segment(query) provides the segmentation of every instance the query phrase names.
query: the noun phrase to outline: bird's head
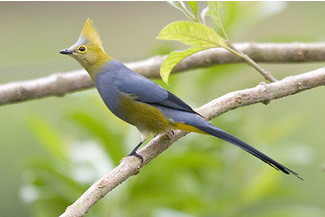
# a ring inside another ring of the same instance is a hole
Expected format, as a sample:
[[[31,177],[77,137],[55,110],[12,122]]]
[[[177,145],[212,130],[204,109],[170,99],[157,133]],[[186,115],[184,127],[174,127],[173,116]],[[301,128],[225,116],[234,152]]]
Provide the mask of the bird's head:
[[[88,18],[79,37],[78,41],[69,48],[63,49],[59,53],[71,56],[77,60],[89,73],[92,78],[95,78],[95,73],[99,71],[105,62],[111,60],[111,57],[107,55],[102,46],[102,42],[96,30],[92,25],[92,21]]]

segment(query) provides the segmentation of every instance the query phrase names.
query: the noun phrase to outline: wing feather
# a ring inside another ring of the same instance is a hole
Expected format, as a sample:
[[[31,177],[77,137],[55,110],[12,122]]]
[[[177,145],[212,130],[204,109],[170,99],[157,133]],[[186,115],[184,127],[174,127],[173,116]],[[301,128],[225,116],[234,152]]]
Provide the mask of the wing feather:
[[[118,69],[123,71],[123,73],[119,73],[121,77],[118,79],[116,79],[116,84],[119,90],[124,93],[131,94],[135,96],[135,100],[145,103],[162,106],[197,114],[192,108],[179,98],[173,94],[157,84],[151,80],[145,77],[134,72],[122,64],[125,67]]]

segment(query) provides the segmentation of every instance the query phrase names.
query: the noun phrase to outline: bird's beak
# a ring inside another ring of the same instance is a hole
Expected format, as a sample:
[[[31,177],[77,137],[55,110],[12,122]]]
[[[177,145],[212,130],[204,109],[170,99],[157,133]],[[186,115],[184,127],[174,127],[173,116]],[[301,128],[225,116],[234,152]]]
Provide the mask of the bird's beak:
[[[62,54],[72,54],[73,52],[71,50],[67,49],[64,49],[59,52]]]

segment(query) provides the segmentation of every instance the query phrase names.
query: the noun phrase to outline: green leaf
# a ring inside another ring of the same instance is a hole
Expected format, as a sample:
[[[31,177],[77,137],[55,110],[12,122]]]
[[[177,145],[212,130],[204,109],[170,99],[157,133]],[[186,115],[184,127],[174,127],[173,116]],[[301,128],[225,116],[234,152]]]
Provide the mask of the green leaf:
[[[192,54],[205,49],[215,47],[222,47],[236,54],[236,52],[229,48],[224,40],[211,28],[202,24],[186,21],[180,21],[169,24],[159,33],[158,39],[165,40],[176,40],[194,47],[185,51],[179,52],[172,52],[166,59],[161,67],[160,74],[164,82],[168,84],[168,80],[170,73],[176,64],[186,57]]]
[[[187,1],[187,3],[190,7],[195,17],[197,23],[198,22],[199,22],[197,10],[197,1]]]
[[[221,8],[221,2],[211,1],[208,2],[209,10],[209,14],[216,25],[220,28],[222,28],[221,20],[220,19],[219,8]]]
[[[201,47],[203,46],[208,47],[221,47],[228,48],[226,44],[222,38],[211,28],[202,24],[186,21],[179,21],[170,24],[165,27],[159,34],[158,39],[165,40],[175,40],[192,46]]]
[[[213,47],[214,46],[203,46],[199,47],[192,47],[184,51],[174,51],[169,54],[162,64],[161,68],[160,69],[160,75],[163,81],[167,84],[168,84],[168,79],[170,74],[172,70],[180,61],[189,56],[200,51]]]

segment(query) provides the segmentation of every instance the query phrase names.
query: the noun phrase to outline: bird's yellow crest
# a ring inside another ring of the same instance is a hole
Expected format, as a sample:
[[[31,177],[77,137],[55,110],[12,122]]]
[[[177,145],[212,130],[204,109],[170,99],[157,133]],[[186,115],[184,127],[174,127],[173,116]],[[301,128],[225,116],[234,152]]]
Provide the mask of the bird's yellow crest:
[[[80,36],[82,37],[89,43],[95,44],[100,46],[101,48],[102,46],[102,42],[99,36],[99,35],[96,30],[92,24],[92,20],[89,18],[88,17],[84,26]]]
[[[92,25],[92,21],[88,18],[82,30],[79,38],[77,42],[70,47],[71,48],[61,50],[60,53],[70,55],[78,61],[88,72],[94,80],[96,73],[101,71],[104,64],[109,61],[113,59],[104,51],[100,37],[96,30]]]

